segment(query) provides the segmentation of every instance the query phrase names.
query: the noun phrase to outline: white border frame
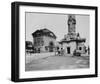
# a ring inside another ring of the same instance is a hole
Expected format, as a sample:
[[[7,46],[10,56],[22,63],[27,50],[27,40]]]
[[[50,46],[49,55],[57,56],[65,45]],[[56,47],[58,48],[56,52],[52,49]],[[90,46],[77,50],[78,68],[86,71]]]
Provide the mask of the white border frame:
[[[20,49],[19,54],[19,77],[20,79],[27,78],[33,78],[48,77],[64,76],[65,76],[84,75],[95,74],[95,10],[80,9],[68,8],[62,8],[46,7],[39,7],[33,6],[35,7],[29,6],[20,6],[19,9],[19,32],[20,30],[19,35],[20,35],[19,40],[19,51]],[[66,70],[59,70],[43,71],[33,71],[25,72],[25,12],[37,12],[52,13],[62,13],[69,14],[67,13],[74,14],[84,14],[88,15],[86,14],[90,15],[90,68],[86,69],[82,69]]]

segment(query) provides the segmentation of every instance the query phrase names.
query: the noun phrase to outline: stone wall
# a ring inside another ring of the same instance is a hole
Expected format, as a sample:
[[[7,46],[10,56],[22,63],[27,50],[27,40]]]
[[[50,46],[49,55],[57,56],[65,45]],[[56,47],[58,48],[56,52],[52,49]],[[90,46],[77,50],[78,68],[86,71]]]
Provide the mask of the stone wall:
[[[74,54],[73,53],[76,48],[76,42],[72,42],[68,43],[63,43],[63,49],[66,51],[64,52],[68,54],[67,49],[67,47],[70,47],[70,54]]]

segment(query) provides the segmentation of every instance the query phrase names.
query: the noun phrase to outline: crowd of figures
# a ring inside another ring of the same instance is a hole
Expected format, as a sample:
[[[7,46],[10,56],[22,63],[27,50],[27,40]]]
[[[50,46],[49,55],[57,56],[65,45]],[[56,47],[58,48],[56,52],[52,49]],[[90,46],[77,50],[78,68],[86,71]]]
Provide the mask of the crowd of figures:
[[[59,49],[58,47],[56,51],[55,50],[55,55],[62,56],[66,53],[65,52],[63,48]]]

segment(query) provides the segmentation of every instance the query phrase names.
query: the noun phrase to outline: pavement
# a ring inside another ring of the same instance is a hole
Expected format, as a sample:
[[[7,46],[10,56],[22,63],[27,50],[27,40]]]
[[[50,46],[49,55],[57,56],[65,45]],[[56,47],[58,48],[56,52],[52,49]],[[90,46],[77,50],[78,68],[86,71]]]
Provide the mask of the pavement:
[[[45,58],[50,56],[54,56],[55,54],[55,52],[49,52],[45,53],[40,53],[30,54],[26,54],[26,61],[25,59],[26,63],[30,63],[31,61],[40,59]]]
[[[47,70],[52,70],[67,69],[76,69],[89,68],[89,56],[79,56],[81,57],[75,56],[48,56],[50,57],[46,57],[39,59],[34,59],[29,62],[25,64],[25,71],[33,71],[36,70],[34,71]]]

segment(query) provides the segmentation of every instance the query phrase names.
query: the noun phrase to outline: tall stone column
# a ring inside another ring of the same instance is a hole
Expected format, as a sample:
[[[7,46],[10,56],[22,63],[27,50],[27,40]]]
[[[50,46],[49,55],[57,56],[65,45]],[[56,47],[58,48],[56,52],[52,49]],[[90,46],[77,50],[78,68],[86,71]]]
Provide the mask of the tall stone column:
[[[70,38],[74,39],[76,34],[76,20],[75,15],[71,14],[69,15],[68,16],[68,34]]]

